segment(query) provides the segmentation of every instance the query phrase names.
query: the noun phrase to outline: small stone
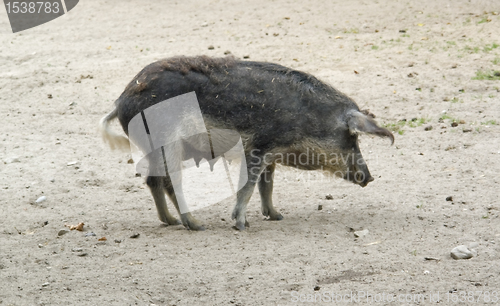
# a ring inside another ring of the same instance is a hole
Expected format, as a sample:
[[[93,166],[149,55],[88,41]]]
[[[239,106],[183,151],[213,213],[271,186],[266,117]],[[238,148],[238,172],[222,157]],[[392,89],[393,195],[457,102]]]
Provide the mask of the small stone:
[[[227,50],[224,52],[224,55],[228,55],[231,54],[231,51]]]
[[[53,183],[55,182],[55,179],[53,178],[49,181]]]
[[[321,211],[323,209],[323,205],[319,204],[321,205],[318,205],[318,209],[317,207],[318,211]]]
[[[243,58],[246,59],[250,58],[250,55],[244,55]]]
[[[81,252],[84,250],[81,248],[74,248],[73,247],[72,252]]]
[[[460,245],[451,250],[451,254],[450,254],[452,258],[457,260],[460,259],[469,259],[473,257],[475,255],[464,245]]]
[[[452,122],[451,125],[451,127],[457,127],[458,125],[458,123],[456,122]]]
[[[61,236],[66,234],[70,231],[66,230],[62,229],[64,230],[60,230],[58,233],[58,236]]]
[[[97,235],[93,232],[89,232],[85,234],[85,237],[95,236]]]
[[[446,196],[446,201],[453,201],[453,197],[452,196],[448,196],[447,198]]]
[[[35,203],[39,203],[43,202],[47,199],[46,196],[42,196],[38,198],[35,202]]]
[[[366,236],[369,232],[369,230],[365,229],[360,231],[356,231],[355,230],[354,235],[356,238],[360,238]]]
[[[132,158],[128,160],[127,163],[129,164],[133,164],[134,162]]]
[[[118,239],[115,239],[114,242],[117,243],[121,243],[122,241]]]
[[[465,120],[461,120],[460,119],[459,124],[465,124]]]
[[[429,131],[433,129],[433,127],[431,126],[427,126],[426,128],[425,126],[425,131]]]
[[[141,174],[140,173],[136,173],[135,176],[137,177],[141,177]]]
[[[324,197],[328,200],[333,200],[333,196],[330,194],[328,194]]]
[[[84,252],[86,253],[81,253],[77,254],[77,256],[82,257],[84,257],[88,255],[88,253]]]
[[[465,128],[464,130],[463,128],[463,133],[473,132],[472,131],[472,129],[470,128]]]
[[[42,287],[46,287],[50,285],[50,283],[46,282],[47,283],[43,283],[42,286]]]
[[[314,287],[314,291],[318,291],[322,288],[321,287],[317,285]]]
[[[19,163],[20,161],[18,157],[11,157],[13,158],[8,158],[4,160],[5,165],[6,164],[15,163]]]
[[[208,45],[208,50],[213,50],[214,48],[213,44],[212,46],[211,44],[209,47]]]
[[[424,257],[425,260],[432,261],[440,261],[440,259],[439,258],[431,257]]]
[[[71,161],[73,162],[69,162],[68,161],[67,166],[71,166],[76,164],[79,162],[77,161]]]
[[[136,233],[132,235],[131,234],[130,238],[137,238],[141,235],[138,233]]]

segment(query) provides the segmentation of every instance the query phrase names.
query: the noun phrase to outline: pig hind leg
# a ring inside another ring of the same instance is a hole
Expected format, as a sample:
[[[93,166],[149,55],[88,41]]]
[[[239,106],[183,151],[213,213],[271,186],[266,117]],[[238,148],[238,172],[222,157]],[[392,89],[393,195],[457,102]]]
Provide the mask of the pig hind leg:
[[[283,216],[277,212],[273,205],[272,201],[273,183],[275,164],[271,164],[273,165],[268,165],[262,173],[259,180],[258,185],[260,195],[261,199],[261,204],[262,214],[267,217],[271,220],[282,220]]]
[[[163,183],[161,177],[157,177],[149,176],[146,181],[151,191],[157,210],[159,219],[164,223],[170,225],[177,225],[182,223],[178,219],[172,216],[168,210],[164,192]]]
[[[182,224],[188,229],[198,231],[204,231],[205,229],[201,222],[194,218],[190,212],[181,214],[179,206],[175,192],[170,177],[163,177],[163,187],[165,192],[173,203],[177,210],[181,218]]]

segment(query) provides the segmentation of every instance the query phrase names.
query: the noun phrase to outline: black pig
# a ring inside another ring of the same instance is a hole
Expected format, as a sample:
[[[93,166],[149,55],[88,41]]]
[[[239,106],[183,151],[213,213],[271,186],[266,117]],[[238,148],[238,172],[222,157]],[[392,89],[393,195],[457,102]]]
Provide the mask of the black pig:
[[[273,220],[282,220],[282,216],[272,205],[273,173],[277,163],[306,170],[323,170],[358,184],[363,187],[373,180],[361,154],[358,144],[358,134],[366,133],[389,138],[394,143],[392,132],[378,126],[367,111],[361,111],[354,101],[331,86],[320,81],[312,75],[275,64],[263,62],[241,61],[232,57],[218,58],[200,57],[174,57],[155,62],[145,67],[129,84],[115,103],[115,109],[101,120],[100,127],[104,138],[112,147],[128,147],[129,143],[127,138],[114,133],[109,128],[109,122],[117,117],[128,136],[128,124],[133,117],[154,104],[190,92],[195,91],[207,129],[230,129],[238,132],[243,140],[249,181],[237,193],[237,202],[231,217],[236,220],[236,229],[243,230],[247,226],[246,207],[257,183],[259,188],[262,204],[262,214]],[[147,183],[151,190],[161,221],[167,224],[181,224],[168,211],[164,194],[166,193],[179,211],[171,180],[168,174],[164,177],[147,176]],[[192,230],[204,230],[204,226],[190,214],[181,214],[182,224]]]

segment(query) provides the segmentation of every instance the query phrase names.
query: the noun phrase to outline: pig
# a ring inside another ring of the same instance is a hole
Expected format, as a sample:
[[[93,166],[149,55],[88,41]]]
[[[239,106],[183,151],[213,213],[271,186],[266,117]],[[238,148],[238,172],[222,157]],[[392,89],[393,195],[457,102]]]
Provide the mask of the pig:
[[[272,220],[280,220],[284,217],[274,208],[272,199],[273,185],[273,175],[277,164],[305,170],[320,170],[364,187],[374,179],[371,175],[359,149],[358,138],[361,134],[369,134],[390,139],[392,145],[395,138],[390,131],[377,125],[372,114],[365,110],[361,110],[351,98],[310,74],[272,63],[240,60],[233,57],[215,58],[204,56],[189,57],[179,56],[157,61],[145,67],[135,76],[115,103],[115,108],[100,120],[100,129],[104,140],[113,148],[129,148],[129,139],[112,131],[108,124],[117,117],[125,133],[129,136],[128,125],[133,117],[149,107],[167,99],[191,92],[196,94],[207,130],[214,129],[230,129],[238,132],[243,140],[248,180],[236,195],[236,204],[232,213],[236,229],[243,230],[249,226],[246,215],[246,207],[257,184],[260,193],[262,214]],[[169,174],[165,176],[147,176],[146,182],[152,194],[160,220],[167,225],[183,224],[189,230],[204,230],[205,226],[189,213],[181,214]],[[181,221],[172,216],[167,209],[165,192],[173,203],[180,215]]]

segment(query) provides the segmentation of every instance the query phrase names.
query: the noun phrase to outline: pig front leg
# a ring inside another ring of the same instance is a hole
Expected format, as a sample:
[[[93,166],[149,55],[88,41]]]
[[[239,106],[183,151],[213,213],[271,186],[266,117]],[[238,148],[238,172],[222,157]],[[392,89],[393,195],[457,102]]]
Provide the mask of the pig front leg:
[[[258,159],[251,160],[247,165],[248,180],[244,186],[237,193],[237,202],[234,209],[232,213],[232,219],[236,221],[235,228],[239,230],[243,230],[247,227],[249,227],[249,224],[246,219],[246,207],[251,197],[260,175],[266,166],[262,164],[261,159],[257,158]],[[249,159],[247,157],[247,162]]]
[[[155,177],[149,176],[146,181],[148,186],[149,187],[155,203],[160,221],[168,225],[177,225],[182,223],[178,219],[172,216],[168,210],[164,192],[163,183],[161,177]]]
[[[262,214],[267,217],[271,220],[282,220],[283,216],[277,212],[273,205],[272,201],[273,183],[275,167],[275,164],[271,164],[266,167],[260,176],[260,179],[258,183],[258,186],[261,199],[261,206]]]

